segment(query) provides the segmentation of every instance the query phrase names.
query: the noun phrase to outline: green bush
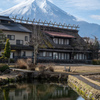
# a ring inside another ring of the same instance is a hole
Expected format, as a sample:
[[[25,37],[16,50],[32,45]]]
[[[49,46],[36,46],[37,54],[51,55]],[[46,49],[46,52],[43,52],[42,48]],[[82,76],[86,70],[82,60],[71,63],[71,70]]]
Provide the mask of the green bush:
[[[0,71],[3,72],[7,69],[9,69],[9,66],[7,65],[2,65],[4,64],[0,65]]]
[[[10,59],[10,63],[14,63],[15,62],[14,59]]]
[[[99,59],[94,59],[93,61],[92,59],[92,64],[95,65],[100,65],[100,59],[98,60]]]

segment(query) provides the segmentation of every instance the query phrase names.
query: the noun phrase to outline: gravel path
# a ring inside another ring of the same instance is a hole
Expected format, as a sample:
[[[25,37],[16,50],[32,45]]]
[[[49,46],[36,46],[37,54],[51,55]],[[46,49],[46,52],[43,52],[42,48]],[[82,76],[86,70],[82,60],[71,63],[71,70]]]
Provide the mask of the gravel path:
[[[89,85],[95,89],[100,90],[100,86],[96,85],[97,84],[92,83],[89,81],[78,75],[74,75],[74,77],[78,78],[80,80]]]

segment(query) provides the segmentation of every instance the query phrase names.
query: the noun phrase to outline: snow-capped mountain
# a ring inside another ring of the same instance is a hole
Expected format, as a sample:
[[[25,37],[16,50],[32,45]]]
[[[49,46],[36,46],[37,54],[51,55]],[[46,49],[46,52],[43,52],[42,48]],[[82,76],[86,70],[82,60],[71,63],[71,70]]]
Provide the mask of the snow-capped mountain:
[[[22,18],[26,19],[30,18],[28,19],[33,20],[35,17],[35,20],[39,20],[39,19],[43,21],[45,20],[54,22],[58,23],[60,22],[62,23],[79,25],[80,29],[79,27],[79,34],[82,36],[92,37],[92,35],[97,36],[100,40],[100,25],[90,23],[83,21],[78,21],[77,18],[76,18],[73,16],[62,10],[47,0],[26,0],[28,1],[19,4],[9,9],[2,12],[0,12],[0,15],[4,15],[12,17],[17,15],[18,18],[21,17],[19,18],[24,17]]]

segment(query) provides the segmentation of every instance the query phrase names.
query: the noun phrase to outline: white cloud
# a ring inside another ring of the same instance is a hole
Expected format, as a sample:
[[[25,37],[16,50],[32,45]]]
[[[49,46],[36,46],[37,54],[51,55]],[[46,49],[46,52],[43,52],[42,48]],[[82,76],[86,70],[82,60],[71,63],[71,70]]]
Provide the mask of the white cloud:
[[[14,0],[15,3],[20,3],[25,1],[27,0]]]
[[[90,10],[95,10],[100,9],[100,0],[65,0],[66,2],[67,7],[76,7],[77,9]]]
[[[2,12],[4,10],[0,8],[0,12]]]
[[[86,19],[77,17],[78,16],[75,16],[77,21],[88,21]]]
[[[97,20],[100,20],[100,15],[91,15],[90,17]]]

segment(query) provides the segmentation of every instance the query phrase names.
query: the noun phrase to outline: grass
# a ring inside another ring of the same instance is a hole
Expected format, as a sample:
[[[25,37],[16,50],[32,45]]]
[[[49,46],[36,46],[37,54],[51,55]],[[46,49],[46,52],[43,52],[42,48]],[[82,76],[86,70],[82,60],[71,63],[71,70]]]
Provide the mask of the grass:
[[[71,73],[85,74],[86,73],[100,73],[100,65],[70,65],[71,69]],[[65,70],[64,67],[65,65],[59,65],[51,64],[53,67],[55,72],[65,72],[63,73],[67,72],[63,70]],[[8,66],[10,67],[15,67],[14,63],[13,65]],[[40,64],[43,65],[47,66],[50,64]],[[66,67],[67,70],[69,67],[67,64]]]
[[[95,81],[91,79],[81,75],[81,77],[82,77],[87,80],[91,82],[92,83],[96,84],[96,85],[100,86],[100,82]]]
[[[100,73],[100,66],[96,65],[98,66],[94,65],[84,65],[82,66],[69,66],[71,67],[71,72],[80,74],[91,73]],[[57,72],[66,72],[64,70],[64,66],[54,66],[54,70]],[[66,66],[66,70],[67,69],[70,67],[68,66]]]

